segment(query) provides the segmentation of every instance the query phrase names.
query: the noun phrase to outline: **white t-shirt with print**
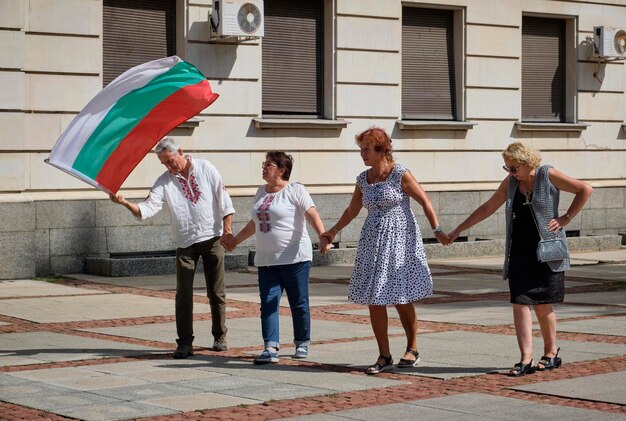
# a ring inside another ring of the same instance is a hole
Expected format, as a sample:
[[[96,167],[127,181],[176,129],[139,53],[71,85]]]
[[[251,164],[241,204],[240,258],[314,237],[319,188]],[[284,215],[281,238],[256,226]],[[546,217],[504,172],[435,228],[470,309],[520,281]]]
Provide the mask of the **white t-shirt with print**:
[[[252,218],[256,226],[256,243],[255,266],[268,266],[290,264],[312,260],[312,244],[306,228],[306,222],[305,213],[315,204],[304,186],[299,183],[292,183],[275,193],[267,193],[264,185],[259,188],[256,194],[252,210]]]

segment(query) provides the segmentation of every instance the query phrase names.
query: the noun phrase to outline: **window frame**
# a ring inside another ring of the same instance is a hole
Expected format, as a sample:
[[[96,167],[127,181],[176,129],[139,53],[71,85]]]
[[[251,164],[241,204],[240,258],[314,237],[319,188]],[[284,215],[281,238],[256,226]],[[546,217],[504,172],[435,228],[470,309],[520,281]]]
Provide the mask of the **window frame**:
[[[564,71],[563,75],[564,79],[563,96],[563,117],[562,121],[549,121],[527,120],[523,114],[521,103],[520,104],[520,122],[516,123],[518,130],[523,131],[550,131],[550,127],[553,126],[555,131],[574,131],[578,132],[586,129],[588,125],[584,124],[578,124],[577,119],[577,108],[578,99],[577,82],[578,68],[577,51],[578,23],[578,17],[570,15],[522,12],[522,17],[520,29],[520,37],[522,33],[523,23],[523,17],[531,17],[549,19],[559,19],[563,21],[564,30],[563,39],[563,52],[564,56],[563,61]],[[523,39],[520,39],[520,72],[523,72],[522,67],[524,58],[521,52],[523,48]],[[524,88],[522,78],[520,78],[520,100],[521,102]]]
[[[442,5],[424,4],[414,4],[402,3],[402,9],[411,7],[425,9],[438,9],[451,11],[453,20],[452,25],[453,58],[454,62],[454,79],[455,87],[454,94],[454,119],[450,120],[408,119],[402,116],[403,111],[401,106],[401,114],[400,118],[397,122],[397,127],[401,130],[444,130],[463,131],[472,129],[476,123],[466,121],[466,83],[465,79],[466,67],[465,44],[466,41],[465,28],[466,11],[464,7]],[[403,85],[401,82],[401,102]],[[400,54],[404,54],[403,50]]]
[[[319,115],[315,116],[263,114],[262,107],[262,92],[261,96],[261,110],[258,117],[252,119],[256,129],[322,129],[339,130],[347,127],[348,122],[341,119],[336,119],[335,86],[334,70],[336,62],[334,50],[336,36],[335,29],[336,25],[335,6],[336,0],[319,0],[323,2],[322,32],[322,81],[320,92],[322,109]]]
[[[181,17],[179,0],[165,0],[171,4],[171,9],[169,10],[173,15],[169,23],[169,27],[165,33],[164,37],[168,45],[166,47],[166,56],[155,56],[150,59],[156,59],[165,57],[175,55],[179,46],[178,39],[180,38],[177,35],[180,29],[179,24]],[[103,20],[102,35],[102,83],[103,87],[108,85],[113,80],[123,72],[123,71],[109,79],[106,68],[107,68],[109,62],[106,60],[107,50],[106,38],[108,35],[106,30],[107,26],[105,22],[105,9],[111,6],[106,4],[107,0],[103,0],[102,5]],[[150,61],[143,58],[136,63],[131,63],[128,68]],[[171,39],[167,40],[168,36],[171,36]],[[141,10],[139,7],[137,10]]]

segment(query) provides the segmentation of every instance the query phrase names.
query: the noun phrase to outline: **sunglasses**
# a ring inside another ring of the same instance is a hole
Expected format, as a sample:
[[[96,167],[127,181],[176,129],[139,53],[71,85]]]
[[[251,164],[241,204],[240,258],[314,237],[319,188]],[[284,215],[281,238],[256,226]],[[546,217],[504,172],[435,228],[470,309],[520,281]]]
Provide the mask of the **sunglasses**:
[[[516,166],[507,167],[506,165],[502,166],[502,167],[505,171],[510,173],[511,174],[515,174],[518,172],[519,168],[519,166],[516,167]]]

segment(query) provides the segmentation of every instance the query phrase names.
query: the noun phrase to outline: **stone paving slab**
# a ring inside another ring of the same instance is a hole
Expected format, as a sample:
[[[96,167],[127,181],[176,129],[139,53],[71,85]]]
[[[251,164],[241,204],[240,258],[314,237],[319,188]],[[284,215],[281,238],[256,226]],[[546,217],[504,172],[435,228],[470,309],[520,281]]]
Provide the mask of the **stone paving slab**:
[[[54,362],[137,355],[142,355],[157,352],[165,352],[162,349],[98,339],[44,331],[40,332],[12,333],[0,334],[0,366],[32,364],[48,362]],[[15,358],[20,358],[16,363]]]
[[[501,275],[494,274],[474,273],[457,274],[433,277],[433,286],[435,291],[451,292],[467,294],[481,294],[502,292],[506,292],[509,290],[507,282],[503,281]]]
[[[337,280],[341,279],[345,280],[349,280],[352,274],[353,268],[353,264],[347,264],[345,265],[315,266],[311,267],[310,277],[314,279],[324,279]],[[450,269],[440,268],[431,268],[432,274],[446,273],[450,272]]]
[[[331,283],[314,283],[309,285],[309,303],[310,307],[335,305],[352,304],[347,298],[348,292],[348,285]],[[233,288],[228,290],[227,295],[227,299],[256,303],[260,302],[258,287],[248,287],[244,288]],[[279,305],[284,308],[288,308],[289,304],[285,292]],[[205,291],[195,291],[194,294],[198,295],[202,295],[206,293]],[[434,294],[430,297],[442,297],[447,296],[440,294]]]
[[[108,291],[101,291],[90,289],[67,286],[44,281],[26,280],[10,280],[6,281],[0,281],[0,298],[15,297],[57,296],[62,295],[102,294],[108,294]]]
[[[177,396],[165,396],[146,400],[141,403],[154,405],[184,412],[192,411],[202,409],[211,409],[241,405],[256,404],[262,402],[259,400],[236,396],[230,396],[226,394],[221,394],[210,392],[195,392],[190,394]]]
[[[606,335],[619,336],[626,336],[626,317],[612,317],[608,318],[583,320],[558,323],[558,331]],[[538,326],[534,328],[538,329]]]
[[[435,259],[429,260],[430,264],[444,265],[449,267],[468,268],[501,271],[503,266],[504,260],[504,256],[495,256],[491,257],[478,257],[470,258],[448,259]],[[571,266],[577,266],[596,265],[599,261],[585,258],[584,260],[572,256],[571,261]]]
[[[174,315],[175,306],[173,300],[129,294],[106,294],[106,295],[70,297],[51,297],[16,299],[10,299],[2,300],[1,314],[8,316],[41,323],[80,321],[115,319],[126,318]],[[210,312],[209,304],[194,303],[194,313],[205,313]]]
[[[193,356],[193,363],[196,368],[226,375],[230,375],[234,373],[239,377],[254,381],[283,383],[294,384],[302,386],[317,387],[321,385],[326,389],[330,389],[335,393],[406,384],[406,382],[372,376],[348,374],[331,372],[300,366],[291,366],[278,364],[254,365],[248,360],[229,360],[221,358],[211,358],[204,356]],[[234,388],[224,383],[224,378],[217,379],[205,379],[198,381],[188,382],[192,388],[202,384],[204,388],[210,387],[213,382],[217,388],[228,389]],[[205,364],[197,364],[203,360]],[[206,391],[214,391],[212,388]]]
[[[460,331],[418,334],[418,340],[421,362],[418,367],[411,369],[396,369],[396,371],[406,374],[445,379],[478,375],[496,371],[508,371],[518,359],[519,352],[514,336]],[[321,363],[349,366],[364,369],[375,361],[378,351],[375,340],[362,340],[358,341],[320,345],[315,347],[315,352],[308,359]],[[569,341],[563,340],[558,342],[561,347],[561,355],[566,363],[604,358],[626,353],[626,345],[619,345]],[[406,345],[404,337],[390,338],[392,354],[397,362]],[[537,362],[543,348],[542,341],[536,337],[534,346]]]
[[[615,250],[593,251],[579,252],[575,252],[571,253],[571,257],[575,259],[597,261],[601,263],[613,263],[626,262],[626,247],[625,249]]]
[[[107,404],[83,405],[67,409],[55,411],[57,414],[72,418],[88,421],[126,420],[130,419],[172,414],[178,412],[168,408],[136,402],[118,401],[115,405]]]
[[[449,292],[472,295],[473,294],[481,294],[505,292],[509,292],[508,282],[503,280],[500,274],[469,273],[457,274],[433,277],[434,288],[436,291]],[[565,287],[596,285],[596,282],[566,281]]]
[[[418,320],[488,326],[513,323],[511,304],[504,301],[482,300],[478,301],[458,302],[434,304],[415,304]],[[556,312],[559,319],[607,315],[624,313],[624,309],[618,307],[586,306],[570,304],[559,304],[554,306]],[[365,316],[369,314],[367,309],[360,310],[346,310],[336,311],[340,314],[348,314]],[[388,317],[393,318],[399,317],[394,308],[388,308]],[[533,319],[536,319],[533,311]]]
[[[255,403],[271,400],[279,400],[406,384],[406,382],[360,375],[330,372],[299,366],[284,366],[278,365],[256,366],[249,361],[222,357],[199,355],[183,360],[155,360],[33,370],[10,373],[0,373],[0,399],[86,420],[111,419],[121,419]],[[39,402],[37,396],[44,397]]]
[[[141,276],[117,277],[110,277],[86,274],[73,274],[68,276],[78,279],[112,285],[140,288],[154,290],[168,290],[175,291],[176,287],[176,274]],[[252,285],[257,284],[257,273],[235,272],[225,272],[225,283],[227,288],[234,286],[245,285]],[[206,288],[203,273],[197,273],[194,279],[194,289]]]
[[[618,281],[626,281],[626,264],[603,264],[601,265],[596,265],[570,268],[566,273],[567,276],[576,277],[593,278],[598,279]]]
[[[557,396],[574,399],[581,399],[611,403],[622,405],[626,405],[626,372],[617,372],[581,377],[570,379],[537,383],[523,386],[512,387],[512,389],[524,391]]]
[[[318,283],[309,285],[309,304],[311,307],[331,305],[348,304],[351,302],[347,300],[348,291],[348,285],[331,283],[317,284]],[[260,302],[258,287],[245,287],[243,288],[230,288],[227,292],[227,299],[256,303]],[[290,307],[285,292],[280,303],[281,307]],[[198,295],[205,294],[205,291],[195,291],[194,294]]]
[[[176,335],[175,323],[160,323],[144,325],[81,329],[85,331],[170,343],[174,346]],[[346,338],[367,337],[374,336],[371,327],[367,324],[335,322],[312,319],[311,326],[312,340],[317,341]],[[227,319],[228,335],[228,344],[230,348],[261,346],[262,342],[260,319],[256,317],[249,318],[235,318]],[[213,340],[211,333],[211,321],[194,321],[195,336],[194,345],[201,347],[212,347]],[[284,346],[288,347],[292,346],[293,332],[291,317],[279,316],[280,337]],[[399,327],[390,327],[390,333],[402,333],[403,329]]]
[[[524,400],[477,393],[467,393],[429,399],[411,401],[406,403],[385,405],[333,412],[308,416],[285,418],[284,421],[319,421],[326,420],[330,421],[351,420],[375,421],[382,420],[405,420],[426,421],[469,420],[473,421],[486,420],[517,420],[521,421],[536,420],[559,419],[575,421],[586,421],[591,419],[602,421],[615,420],[626,420],[626,416],[593,410],[552,405]]]
[[[608,291],[585,293],[569,293],[565,295],[565,303],[578,303],[601,304],[606,304],[626,306],[626,290],[618,290],[614,291]]]

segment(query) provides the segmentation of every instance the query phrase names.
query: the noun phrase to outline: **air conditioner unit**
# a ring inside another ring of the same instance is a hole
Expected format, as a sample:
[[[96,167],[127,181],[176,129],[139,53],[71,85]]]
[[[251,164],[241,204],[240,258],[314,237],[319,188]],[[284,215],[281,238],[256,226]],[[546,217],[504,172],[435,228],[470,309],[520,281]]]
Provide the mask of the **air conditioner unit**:
[[[616,28],[604,26],[596,26],[594,29],[594,55],[598,57],[609,58],[626,59],[626,28]]]
[[[210,19],[212,28],[220,37],[261,37],[264,35],[263,14],[263,0],[214,0]]]

